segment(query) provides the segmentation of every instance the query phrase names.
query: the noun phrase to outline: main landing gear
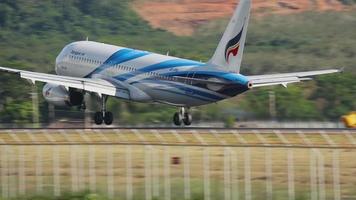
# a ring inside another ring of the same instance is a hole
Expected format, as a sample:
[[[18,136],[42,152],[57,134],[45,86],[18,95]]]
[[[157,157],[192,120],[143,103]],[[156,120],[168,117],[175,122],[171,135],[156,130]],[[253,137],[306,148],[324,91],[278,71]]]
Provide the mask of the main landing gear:
[[[102,108],[101,112],[96,112],[94,116],[94,121],[96,125],[100,125],[104,122],[107,125],[111,125],[113,122],[113,114],[111,112],[107,112],[106,109],[106,104],[108,97],[106,96],[102,96],[101,100],[101,104]]]
[[[184,122],[184,125],[189,126],[192,124],[192,116],[189,108],[185,108],[183,107],[181,108],[180,108],[179,112],[177,112],[174,114],[173,121],[176,126],[181,126]]]

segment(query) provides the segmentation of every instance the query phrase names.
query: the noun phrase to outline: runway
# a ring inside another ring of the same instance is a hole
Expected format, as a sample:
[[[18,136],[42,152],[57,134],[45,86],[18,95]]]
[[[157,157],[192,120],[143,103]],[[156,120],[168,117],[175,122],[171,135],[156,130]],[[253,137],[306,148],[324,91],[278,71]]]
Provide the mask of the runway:
[[[356,149],[356,129],[259,129],[243,128],[235,129],[213,128],[159,128],[143,127],[139,128],[135,127],[121,127],[119,128],[107,128],[75,129],[71,128],[61,129],[54,128],[50,129],[32,128],[34,129],[0,129],[0,145],[104,145],[120,145],[143,146],[147,145],[152,146],[165,146],[218,147],[260,147],[283,148],[329,148]]]
[[[356,129],[342,128],[227,128],[205,127],[134,127],[136,126],[128,127],[123,127],[119,126],[121,127],[95,127],[85,128],[81,127],[59,128],[0,128],[0,131],[13,130],[29,130],[33,131],[40,130],[91,130],[178,130],[182,131],[197,130],[209,130],[230,131],[251,131],[255,130],[262,131],[272,131],[276,130],[283,131],[334,131],[346,131],[355,132],[356,134]]]

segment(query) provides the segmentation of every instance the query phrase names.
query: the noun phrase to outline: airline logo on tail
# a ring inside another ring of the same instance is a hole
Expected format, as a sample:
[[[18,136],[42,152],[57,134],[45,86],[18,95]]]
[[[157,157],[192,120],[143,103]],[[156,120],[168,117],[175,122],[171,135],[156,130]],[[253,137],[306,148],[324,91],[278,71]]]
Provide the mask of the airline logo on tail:
[[[240,44],[241,39],[244,28],[244,26],[243,26],[241,31],[232,39],[227,43],[225,50],[225,58],[227,63],[229,63],[230,58],[231,54],[233,57],[237,56],[238,52],[239,52]]]

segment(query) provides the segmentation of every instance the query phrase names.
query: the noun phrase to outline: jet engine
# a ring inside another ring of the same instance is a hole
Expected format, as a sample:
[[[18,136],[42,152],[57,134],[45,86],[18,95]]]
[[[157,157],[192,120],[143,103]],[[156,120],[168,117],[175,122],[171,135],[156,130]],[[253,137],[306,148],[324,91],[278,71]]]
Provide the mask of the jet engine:
[[[67,106],[71,107],[72,106],[80,106],[83,104],[84,98],[84,94],[80,91],[69,88],[69,89],[65,88],[64,86],[52,84],[46,84],[43,88],[43,96],[47,102],[56,106]]]
[[[207,88],[210,90],[214,91],[218,91],[222,89],[224,86],[225,85],[220,85],[212,83],[208,83],[210,84],[207,84]],[[208,81],[210,81],[214,82],[214,81],[218,82],[221,80],[217,78],[209,78]]]

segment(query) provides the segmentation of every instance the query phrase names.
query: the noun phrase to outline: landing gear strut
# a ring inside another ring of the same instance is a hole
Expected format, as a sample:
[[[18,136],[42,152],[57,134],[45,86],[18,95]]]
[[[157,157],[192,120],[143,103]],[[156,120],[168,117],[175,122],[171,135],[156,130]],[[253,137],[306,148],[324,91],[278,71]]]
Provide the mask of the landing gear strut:
[[[174,114],[173,121],[176,126],[181,126],[184,122],[184,125],[189,126],[192,124],[192,116],[189,108],[185,108],[183,107],[181,108],[180,108],[179,112],[177,112]]]
[[[86,104],[84,100],[83,102],[79,107],[78,105],[78,110],[82,110],[85,111],[87,107],[86,108]]]
[[[101,100],[101,104],[102,108],[101,112],[96,112],[94,116],[94,120],[95,124],[100,125],[104,122],[107,125],[111,125],[113,122],[113,114],[111,112],[107,112],[106,109],[106,104],[108,97],[106,96],[102,96]]]

